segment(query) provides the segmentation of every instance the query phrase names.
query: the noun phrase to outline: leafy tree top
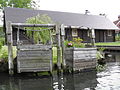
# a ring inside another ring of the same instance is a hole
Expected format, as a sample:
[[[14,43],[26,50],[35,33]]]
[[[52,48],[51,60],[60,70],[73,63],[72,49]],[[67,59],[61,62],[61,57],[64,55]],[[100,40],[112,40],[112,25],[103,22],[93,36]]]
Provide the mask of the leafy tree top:
[[[34,8],[38,6],[38,4],[35,4],[37,3],[33,0],[0,0],[0,9],[3,9],[3,7],[10,7],[23,8]]]
[[[35,28],[31,27],[27,27],[26,29],[31,30],[42,30],[44,31],[35,31],[34,33],[31,31],[27,31],[27,35],[30,37],[34,37],[33,38],[36,44],[37,43],[42,42],[43,44],[47,44],[45,43],[49,42],[50,38],[51,38],[50,34],[50,30],[43,30],[43,29],[47,29],[49,28],[39,27],[33,27]],[[26,22],[26,23],[35,24],[53,24],[53,22],[51,18],[46,14],[38,14],[38,15],[27,19]]]

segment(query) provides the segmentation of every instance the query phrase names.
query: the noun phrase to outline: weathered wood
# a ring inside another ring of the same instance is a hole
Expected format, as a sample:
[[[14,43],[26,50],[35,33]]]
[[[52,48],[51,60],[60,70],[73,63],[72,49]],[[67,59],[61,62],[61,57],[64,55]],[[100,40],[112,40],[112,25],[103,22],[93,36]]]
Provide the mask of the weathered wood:
[[[55,24],[33,24],[21,23],[12,23],[12,26],[15,27],[55,27]]]
[[[64,25],[62,23],[61,28],[61,36],[62,40],[61,41],[62,45],[61,43],[62,47],[62,64],[65,69],[66,64],[65,59],[65,53],[64,55],[65,51],[65,47],[64,42],[65,34]]]
[[[94,48],[95,46],[95,30],[93,29],[91,29],[91,43]]]
[[[12,26],[10,21],[9,20],[6,24],[6,31],[7,37],[8,51],[8,64],[9,70],[9,74],[12,75],[14,74],[14,70],[12,69],[14,69],[13,62],[13,52],[12,45],[13,47],[12,34]]]
[[[30,50],[34,49],[32,50],[38,49],[40,49],[43,50],[41,49],[48,50],[48,48],[52,48],[52,46],[50,45],[43,45],[37,44],[39,45],[35,44],[37,45],[20,45],[19,48],[21,50],[28,50],[32,49]]]
[[[17,58],[18,68],[18,73],[25,72],[30,72],[45,71],[50,71],[52,74],[52,50],[51,45],[46,46],[48,45],[43,46],[45,45],[22,45],[18,47],[20,48],[19,49],[17,54],[18,54]]]
[[[66,65],[72,68],[73,68],[74,71],[79,70],[79,71],[89,68],[95,68],[96,66],[96,57],[97,49],[95,48],[67,48],[66,47],[65,52]]]
[[[18,47],[20,43],[20,39],[19,34],[20,34],[19,31],[20,33],[19,28],[18,26],[17,33],[17,43]]]
[[[59,71],[61,68],[61,50],[60,49],[61,45],[60,40],[61,42],[60,37],[60,25],[56,25],[56,29],[57,41],[57,64]]]

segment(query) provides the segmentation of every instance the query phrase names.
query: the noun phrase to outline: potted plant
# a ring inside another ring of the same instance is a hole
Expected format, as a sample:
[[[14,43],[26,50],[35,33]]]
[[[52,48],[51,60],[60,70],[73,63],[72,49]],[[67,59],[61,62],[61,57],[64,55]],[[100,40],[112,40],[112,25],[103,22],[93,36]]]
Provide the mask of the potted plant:
[[[96,57],[97,49],[95,48],[85,48],[85,44],[81,42],[84,40],[82,39],[78,37],[79,38],[73,38],[73,40],[71,41],[65,41],[65,47],[66,45],[65,52],[65,58],[67,67],[73,68],[71,69],[74,71],[78,70],[79,71],[88,69],[95,68],[96,66]]]

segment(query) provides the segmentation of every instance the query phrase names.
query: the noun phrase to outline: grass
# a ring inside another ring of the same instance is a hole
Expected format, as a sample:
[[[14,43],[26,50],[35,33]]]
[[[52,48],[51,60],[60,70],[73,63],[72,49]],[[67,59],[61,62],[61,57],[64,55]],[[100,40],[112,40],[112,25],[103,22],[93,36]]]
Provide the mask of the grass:
[[[101,45],[114,46],[120,46],[120,42],[106,42],[104,43],[95,43],[95,45]]]

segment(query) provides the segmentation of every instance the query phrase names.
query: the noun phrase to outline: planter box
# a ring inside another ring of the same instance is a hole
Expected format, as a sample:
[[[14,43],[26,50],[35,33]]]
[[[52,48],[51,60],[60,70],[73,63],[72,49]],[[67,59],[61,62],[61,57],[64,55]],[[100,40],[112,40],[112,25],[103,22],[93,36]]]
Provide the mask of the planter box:
[[[22,45],[18,47],[19,49],[17,53],[17,65],[18,73],[25,72],[35,72],[44,71],[48,71],[52,72],[52,47],[49,45]]]
[[[65,50],[65,54],[66,66],[73,69],[73,71],[79,70],[80,71],[86,69],[91,69],[96,67],[97,61],[96,55],[97,51],[97,49],[95,48],[66,48]]]

